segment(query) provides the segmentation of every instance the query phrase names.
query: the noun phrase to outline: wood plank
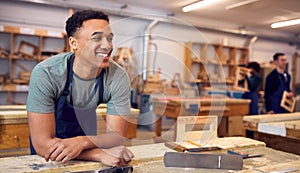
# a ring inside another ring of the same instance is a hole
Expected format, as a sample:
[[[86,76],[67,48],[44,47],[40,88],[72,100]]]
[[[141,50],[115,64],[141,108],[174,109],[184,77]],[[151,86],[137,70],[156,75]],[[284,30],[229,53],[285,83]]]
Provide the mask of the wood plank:
[[[0,111],[17,110],[26,110],[26,105],[0,105]]]
[[[25,110],[14,110],[12,111],[0,111],[0,124],[20,124],[27,123],[27,111]]]
[[[269,122],[287,121],[290,120],[300,120],[300,112],[295,112],[297,113],[280,114],[270,114],[258,115],[252,116],[254,115],[248,116],[244,116],[243,121],[246,122],[262,123]]]
[[[225,137],[223,138],[215,138],[208,141],[198,140],[192,140],[192,142],[204,147],[211,147],[215,146],[219,147],[223,149],[237,149],[253,147],[263,147],[267,145],[263,142],[255,140],[249,138],[241,137]],[[191,144],[190,142],[184,141],[176,142],[175,143],[182,146],[183,146],[187,148],[195,148],[195,145]]]

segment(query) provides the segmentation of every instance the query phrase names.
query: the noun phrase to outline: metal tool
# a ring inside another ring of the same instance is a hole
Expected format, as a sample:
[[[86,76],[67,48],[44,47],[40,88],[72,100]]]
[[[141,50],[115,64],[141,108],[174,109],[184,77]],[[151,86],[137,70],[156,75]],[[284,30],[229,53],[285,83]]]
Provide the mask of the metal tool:
[[[173,142],[167,142],[166,141],[165,146],[176,151],[181,152],[201,152],[208,151],[221,150],[222,148],[216,146],[206,147],[201,147],[191,148],[187,148],[181,145],[179,145]]]
[[[260,157],[264,155],[262,154],[254,154],[250,155],[250,154],[246,152],[242,152],[230,150],[227,150],[228,155],[229,154],[238,155],[242,157],[244,159],[252,158],[256,157]]]
[[[131,166],[127,166],[123,167],[115,167],[109,168],[102,170],[98,171],[98,173],[132,173],[133,171],[133,167]]]
[[[194,168],[203,168],[220,169],[241,170],[243,166],[243,158],[237,155],[225,154],[221,153],[215,154],[189,152],[181,153],[183,152],[166,152],[164,156],[164,165],[167,167],[173,167]]]

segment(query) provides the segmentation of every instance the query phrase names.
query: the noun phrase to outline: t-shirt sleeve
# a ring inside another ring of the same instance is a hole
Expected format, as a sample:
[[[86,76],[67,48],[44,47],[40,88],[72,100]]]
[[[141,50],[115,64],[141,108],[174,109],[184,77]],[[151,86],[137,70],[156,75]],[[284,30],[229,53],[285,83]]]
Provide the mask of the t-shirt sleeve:
[[[120,75],[115,74],[115,75],[112,80],[112,84],[108,87],[110,87],[110,98],[108,102],[107,103],[107,114],[114,115],[129,115],[130,111],[130,80],[126,72],[125,72]]]
[[[55,94],[53,85],[50,79],[50,75],[47,72],[44,67],[37,65],[32,71],[31,73],[29,91],[27,99],[27,106],[26,104],[27,111],[41,113],[49,113],[54,112],[55,108]]]

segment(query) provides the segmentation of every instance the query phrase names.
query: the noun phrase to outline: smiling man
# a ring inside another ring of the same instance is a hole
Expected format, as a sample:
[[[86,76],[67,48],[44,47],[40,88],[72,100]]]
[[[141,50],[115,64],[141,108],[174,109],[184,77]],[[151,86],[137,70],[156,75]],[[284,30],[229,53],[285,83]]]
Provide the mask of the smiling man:
[[[125,70],[109,59],[113,48],[112,40],[113,34],[109,24],[109,19],[107,15],[99,11],[85,10],[74,13],[66,22],[66,30],[70,46],[73,50],[73,52],[59,54],[48,59],[36,65],[31,74],[30,87],[27,102],[27,109],[31,140],[31,153],[41,155],[47,160],[62,162],[66,162],[73,159],[100,161],[107,165],[114,166],[124,166],[133,159],[133,155],[124,145],[125,137],[127,130],[127,123],[126,118],[130,111],[130,104],[129,100],[130,84],[129,78]],[[101,103],[107,103],[107,114],[106,116],[107,130],[106,134],[97,135],[96,107]]]

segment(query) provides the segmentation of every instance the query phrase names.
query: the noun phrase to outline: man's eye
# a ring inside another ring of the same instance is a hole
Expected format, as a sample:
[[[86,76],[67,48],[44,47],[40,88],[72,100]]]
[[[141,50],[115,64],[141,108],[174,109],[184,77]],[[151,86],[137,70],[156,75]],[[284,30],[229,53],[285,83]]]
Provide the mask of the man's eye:
[[[113,38],[114,37],[107,37],[107,41],[112,42]]]
[[[101,37],[92,37],[91,39],[96,42],[98,42],[103,38]]]

